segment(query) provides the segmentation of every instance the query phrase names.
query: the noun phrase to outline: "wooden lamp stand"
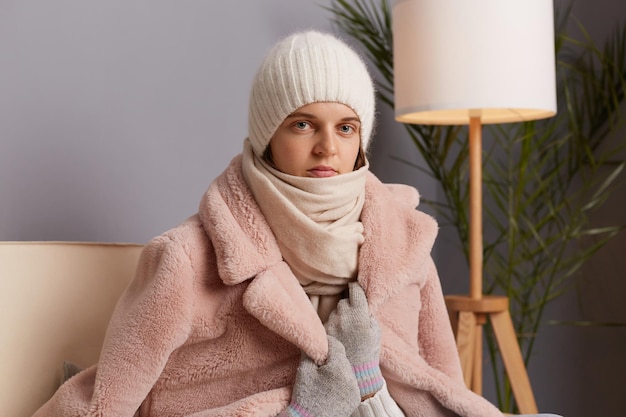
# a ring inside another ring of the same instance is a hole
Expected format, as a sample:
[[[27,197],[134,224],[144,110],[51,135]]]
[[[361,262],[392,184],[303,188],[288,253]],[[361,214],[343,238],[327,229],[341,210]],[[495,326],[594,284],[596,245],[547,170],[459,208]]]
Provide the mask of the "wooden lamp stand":
[[[470,194],[470,228],[469,232],[470,256],[470,295],[452,295],[444,297],[455,335],[465,382],[472,391],[482,395],[482,343],[483,337],[482,326],[489,320],[494,331],[504,366],[510,381],[512,390],[520,412],[524,414],[533,414],[538,412],[537,407],[509,311],[509,301],[507,297],[486,295],[482,294],[483,256],[482,231],[482,150],[481,117],[470,117],[469,134]]]

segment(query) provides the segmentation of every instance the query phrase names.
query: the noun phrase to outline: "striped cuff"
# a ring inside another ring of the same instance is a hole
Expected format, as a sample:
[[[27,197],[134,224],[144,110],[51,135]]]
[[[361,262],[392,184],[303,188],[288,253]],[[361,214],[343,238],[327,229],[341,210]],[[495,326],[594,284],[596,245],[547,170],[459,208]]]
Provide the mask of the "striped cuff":
[[[376,360],[371,362],[355,366],[352,367],[358,382],[361,398],[366,397],[376,393],[382,388],[384,381],[379,365],[379,361]]]

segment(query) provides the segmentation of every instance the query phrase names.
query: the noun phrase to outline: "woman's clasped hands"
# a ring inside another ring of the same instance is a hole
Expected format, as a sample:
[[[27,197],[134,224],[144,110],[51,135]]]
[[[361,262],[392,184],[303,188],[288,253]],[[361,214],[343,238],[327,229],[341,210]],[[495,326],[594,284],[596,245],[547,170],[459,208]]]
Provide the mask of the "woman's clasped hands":
[[[325,325],[329,344],[328,358],[324,364],[318,366],[310,358],[303,354],[297,372],[290,405],[279,416],[279,417],[309,415],[320,417],[327,416],[331,417],[350,416],[360,403],[376,394],[383,386],[384,382],[379,365],[379,359],[381,339],[380,329],[374,317],[370,314],[364,290],[357,282],[349,283],[349,297],[339,301],[337,308],[331,314]]]

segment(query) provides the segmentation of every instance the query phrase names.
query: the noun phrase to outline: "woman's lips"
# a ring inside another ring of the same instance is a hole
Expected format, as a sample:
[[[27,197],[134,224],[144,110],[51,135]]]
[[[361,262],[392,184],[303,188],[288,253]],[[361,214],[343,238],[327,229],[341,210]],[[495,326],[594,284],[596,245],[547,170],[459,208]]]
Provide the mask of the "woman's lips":
[[[337,173],[332,167],[326,166],[317,166],[307,171],[311,176],[316,177],[330,177],[336,175],[337,175]]]

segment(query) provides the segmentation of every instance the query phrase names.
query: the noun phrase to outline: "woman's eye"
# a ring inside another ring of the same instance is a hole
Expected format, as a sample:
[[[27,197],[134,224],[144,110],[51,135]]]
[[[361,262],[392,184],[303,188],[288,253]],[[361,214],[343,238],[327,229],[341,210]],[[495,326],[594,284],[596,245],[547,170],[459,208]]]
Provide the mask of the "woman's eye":
[[[309,127],[309,126],[308,122],[302,121],[300,122],[296,122],[294,125],[296,128],[300,130],[304,130]]]
[[[352,126],[348,125],[343,125],[340,127],[340,131],[345,134],[349,134],[354,132],[354,128]]]

